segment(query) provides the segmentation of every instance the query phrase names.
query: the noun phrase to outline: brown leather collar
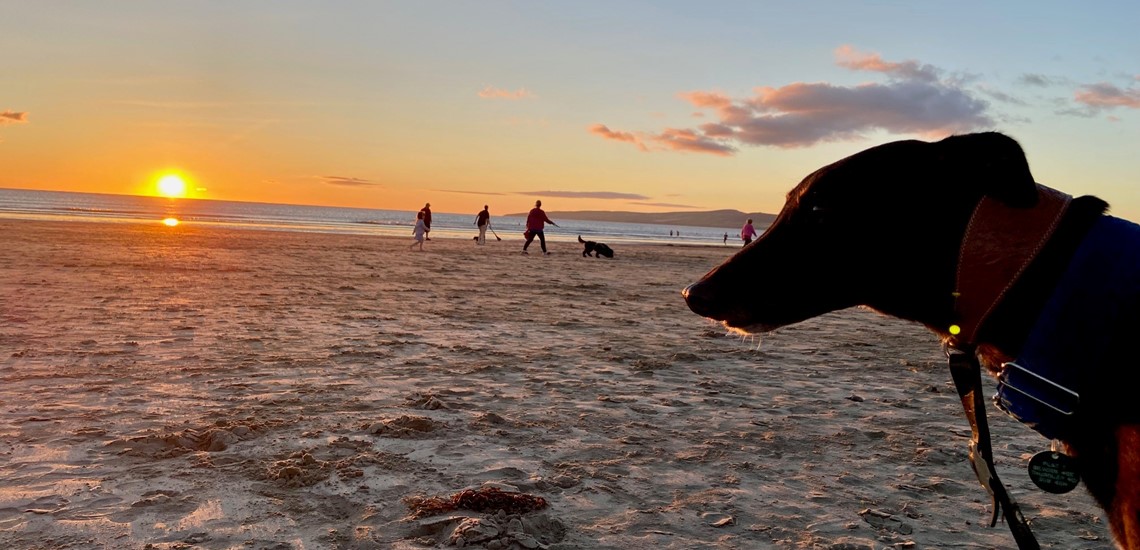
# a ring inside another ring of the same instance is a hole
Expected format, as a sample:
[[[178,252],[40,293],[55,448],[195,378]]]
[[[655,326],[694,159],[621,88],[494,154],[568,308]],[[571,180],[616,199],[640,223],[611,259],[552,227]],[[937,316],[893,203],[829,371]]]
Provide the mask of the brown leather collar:
[[[1072,199],[1069,195],[1038,184],[1038,201],[1033,207],[1025,208],[1010,207],[991,197],[983,197],[974,210],[962,240],[956,277],[955,310],[958,332],[951,329],[950,344],[977,344],[978,332],[990,314],[1052,235]]]

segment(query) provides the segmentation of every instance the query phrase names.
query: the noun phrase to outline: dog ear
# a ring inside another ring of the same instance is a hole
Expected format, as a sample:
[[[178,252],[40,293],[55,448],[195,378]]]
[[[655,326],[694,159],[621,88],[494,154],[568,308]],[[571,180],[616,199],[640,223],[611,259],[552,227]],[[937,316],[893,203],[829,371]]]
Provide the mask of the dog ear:
[[[939,148],[939,157],[953,184],[967,185],[1012,207],[1030,207],[1036,203],[1038,194],[1036,183],[1031,173],[1023,150],[1015,140],[1003,134],[995,132],[980,133],[952,136],[935,143]]]

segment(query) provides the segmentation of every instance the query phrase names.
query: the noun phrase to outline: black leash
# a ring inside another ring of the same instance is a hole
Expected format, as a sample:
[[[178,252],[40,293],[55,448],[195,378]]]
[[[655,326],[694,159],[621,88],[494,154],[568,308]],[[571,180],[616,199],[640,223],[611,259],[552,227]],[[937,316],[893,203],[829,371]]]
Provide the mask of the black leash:
[[[969,445],[971,464],[981,484],[991,494],[993,510],[989,527],[995,527],[1000,514],[1004,512],[1004,518],[1020,550],[1039,550],[1040,547],[1019,508],[998,477],[993,460],[990,434],[985,412],[985,405],[981,379],[981,367],[974,347],[952,347],[947,346],[945,350],[953,379],[973,434]]]

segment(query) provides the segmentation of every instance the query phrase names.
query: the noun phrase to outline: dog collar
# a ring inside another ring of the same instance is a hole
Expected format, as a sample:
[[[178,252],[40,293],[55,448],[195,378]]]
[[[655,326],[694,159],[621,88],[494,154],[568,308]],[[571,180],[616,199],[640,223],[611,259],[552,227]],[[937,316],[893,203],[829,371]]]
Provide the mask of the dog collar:
[[[1052,235],[1071,201],[1071,196],[1038,184],[1038,201],[1034,206],[1025,208],[1012,207],[988,196],[982,198],[974,209],[961,243],[954,295],[955,324],[950,327],[951,338],[950,347],[976,344],[979,331],[991,313]]]

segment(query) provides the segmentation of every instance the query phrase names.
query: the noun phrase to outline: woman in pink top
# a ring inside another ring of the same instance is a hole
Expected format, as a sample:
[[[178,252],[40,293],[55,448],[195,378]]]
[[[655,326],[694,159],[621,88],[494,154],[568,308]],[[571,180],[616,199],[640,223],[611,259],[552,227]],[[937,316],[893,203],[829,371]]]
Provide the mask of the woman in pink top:
[[[746,223],[743,227],[741,231],[741,237],[743,241],[745,246],[751,242],[758,234],[754,228],[752,219],[747,219]]]
[[[540,245],[544,254],[548,254],[545,241],[544,230],[545,223],[548,223],[557,226],[557,224],[548,218],[546,214],[541,208],[541,200],[537,200],[533,209],[529,212],[526,223],[527,229],[525,234],[526,238],[523,249],[523,254],[528,254],[527,249],[536,235],[540,240]]]

